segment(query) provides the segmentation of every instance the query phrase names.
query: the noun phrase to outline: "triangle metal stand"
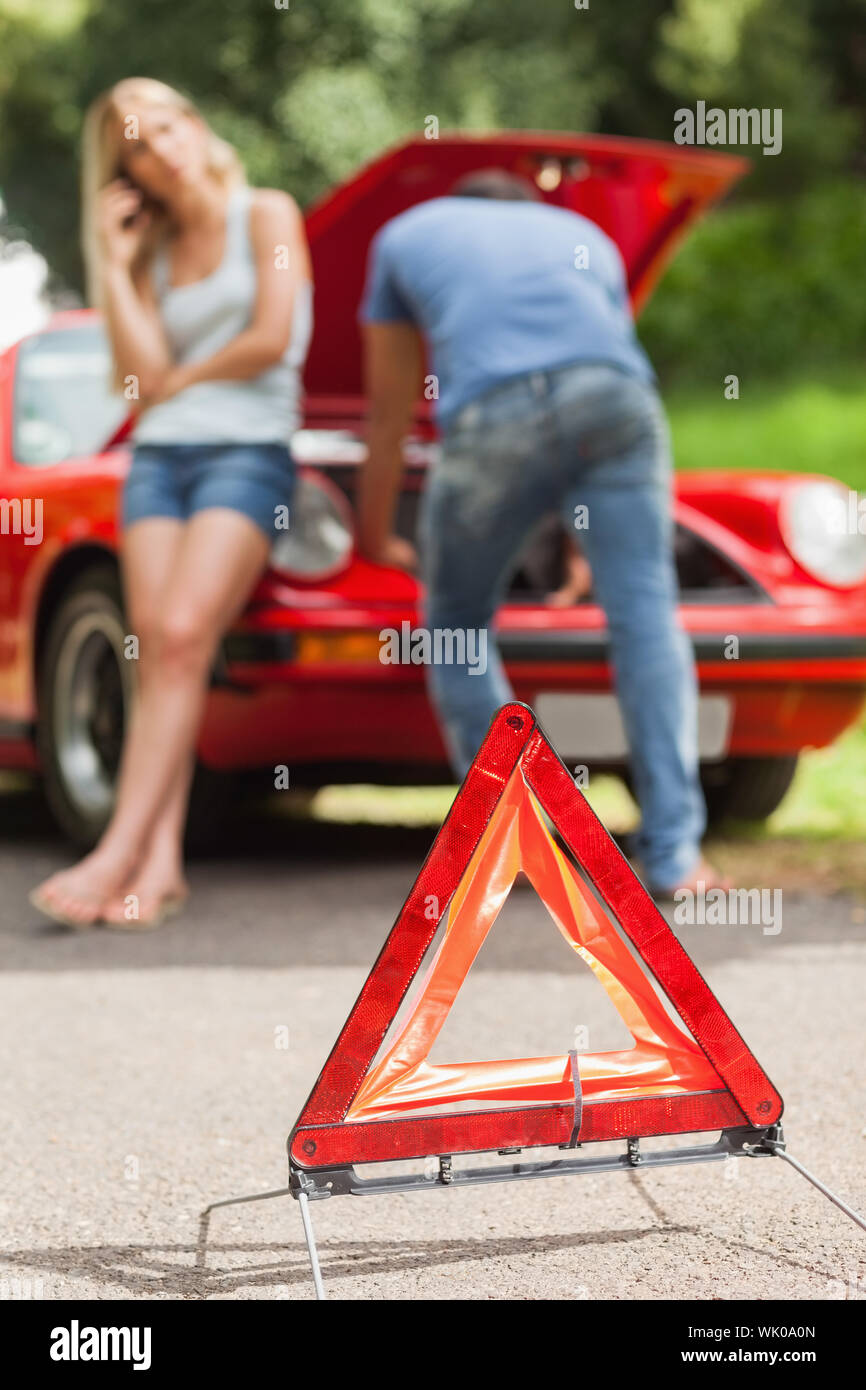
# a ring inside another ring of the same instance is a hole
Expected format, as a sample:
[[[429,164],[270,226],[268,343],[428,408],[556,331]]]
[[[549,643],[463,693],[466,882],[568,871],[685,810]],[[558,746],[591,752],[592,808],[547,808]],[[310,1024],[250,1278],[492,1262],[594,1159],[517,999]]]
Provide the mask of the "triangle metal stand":
[[[521,1163],[454,1170],[451,1155],[438,1156],[438,1172],[430,1176],[419,1174],[362,1179],[353,1167],[310,1171],[298,1168],[290,1159],[290,1192],[299,1201],[317,1300],[326,1299],[309,1208],[310,1202],[340,1195],[379,1195],[399,1191],[420,1191],[586,1173],[629,1170],[723,1160],[742,1154],[751,1157],[774,1156],[783,1158],[859,1226],[866,1231],[866,1219],[848,1205],[787,1152],[780,1124],[764,1130],[749,1127],[724,1131],[715,1143],[663,1150],[642,1150],[639,1138],[627,1139],[624,1154]],[[498,1151],[501,1155],[522,1152],[514,1149]]]
[[[623,1171],[710,1161],[723,1161],[741,1154],[751,1157],[778,1157],[784,1159],[865,1232],[866,1220],[788,1152],[780,1124],[764,1130],[749,1127],[724,1131],[715,1143],[662,1150],[642,1150],[640,1138],[627,1139],[625,1153],[595,1157],[588,1156],[454,1170],[451,1155],[438,1156],[438,1172],[429,1176],[421,1173],[365,1179],[352,1166],[332,1169],[304,1170],[289,1162],[289,1187],[224,1200],[210,1204],[201,1215],[204,1220],[216,1208],[292,1195],[298,1201],[317,1301],[326,1298],[309,1203],[341,1195],[380,1195],[401,1191],[422,1191],[588,1173]],[[521,1153],[520,1149],[498,1150],[500,1156]]]
[[[796,1159],[786,1151],[786,1146],[781,1125],[776,1125],[769,1129],[763,1139],[757,1144],[744,1143],[742,1147],[744,1153],[751,1157],[773,1156],[782,1158],[787,1162],[856,1224],[866,1231],[866,1219],[846,1203],[825,1184]]]

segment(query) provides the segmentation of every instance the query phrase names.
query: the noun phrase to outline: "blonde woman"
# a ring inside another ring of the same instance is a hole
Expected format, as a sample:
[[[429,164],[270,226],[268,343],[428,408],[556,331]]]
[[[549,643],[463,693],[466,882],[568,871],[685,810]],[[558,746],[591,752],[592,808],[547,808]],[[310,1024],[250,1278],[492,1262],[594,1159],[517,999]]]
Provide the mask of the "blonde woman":
[[[291,498],[294,473],[289,444],[297,419],[301,372],[311,331],[310,263],[300,210],[285,192],[249,188],[236,153],[213,133],[192,104],[173,89],[152,79],[129,78],[98,99],[86,116],[83,166],[84,240],[91,298],[104,312],[118,382],[137,382],[139,395],[132,463],[122,497],[122,564],[129,630],[139,637],[138,689],[121,762],[114,815],[96,848],[74,867],[53,875],[30,895],[36,907],[52,918],[81,929],[98,924],[128,928],[153,927],[186,899],[182,843],[195,743],[211,666],[221,636],[241,612],[267,561],[276,519]]]

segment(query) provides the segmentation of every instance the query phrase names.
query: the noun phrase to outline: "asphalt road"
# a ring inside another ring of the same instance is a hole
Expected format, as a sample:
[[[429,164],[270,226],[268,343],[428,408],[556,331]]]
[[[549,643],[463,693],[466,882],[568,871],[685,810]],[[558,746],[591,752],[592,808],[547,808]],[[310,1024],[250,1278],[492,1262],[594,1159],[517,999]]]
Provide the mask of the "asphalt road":
[[[200,1214],[210,1201],[284,1186],[286,1136],[430,844],[430,830],[310,825],[252,816],[190,869],[195,898],[183,918],[153,934],[72,933],[42,922],[25,901],[29,886],[68,858],[32,794],[0,799],[0,1033],[6,1064],[0,1073],[3,1115],[0,1296],[59,1298],[307,1299],[313,1296],[297,1205],[287,1198]],[[312,1208],[329,1295],[354,1299],[866,1299],[866,1248],[863,1233],[780,1160],[740,1158],[736,1162],[318,1203]],[[784,1097],[789,1149],[855,1205],[866,1210],[866,1082],[863,1059],[866,958],[861,908],[845,898],[785,894],[783,930],[775,936],[749,926],[680,928],[682,939]],[[566,949],[531,892],[513,893],[464,988],[433,1056],[527,1056],[567,1050],[578,1024],[588,1028],[593,1050],[612,1044],[617,1025],[603,993]]]

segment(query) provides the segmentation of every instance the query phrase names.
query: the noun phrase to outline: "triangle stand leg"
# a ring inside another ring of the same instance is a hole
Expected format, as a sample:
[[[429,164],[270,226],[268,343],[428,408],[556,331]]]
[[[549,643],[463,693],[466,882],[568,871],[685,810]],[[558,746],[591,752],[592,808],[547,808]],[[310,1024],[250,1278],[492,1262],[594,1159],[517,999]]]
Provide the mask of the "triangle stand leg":
[[[300,1190],[296,1195],[299,1204],[315,1289],[316,1299],[320,1301],[325,1301],[327,1296],[324,1289],[313,1228],[309,1208],[309,1201],[306,1191]]]
[[[266,1200],[290,1195],[290,1188],[284,1188],[222,1200],[210,1204],[202,1211],[202,1216],[208,1216],[213,1210],[230,1205],[243,1204],[251,1202]]]
[[[745,1143],[742,1150],[751,1156],[758,1157],[767,1155],[782,1158],[787,1162],[856,1224],[866,1231],[866,1219],[852,1208],[795,1158],[787,1152],[781,1126],[775,1126],[760,1143],[753,1145]]]
[[[299,1201],[305,1237],[312,1271],[317,1301],[326,1299],[320,1268],[317,1249],[309,1209],[308,1197],[303,1185],[303,1178],[301,1182],[285,1188],[218,1201],[210,1204],[201,1214],[205,1242],[210,1213],[215,1209],[231,1205],[241,1204],[292,1195]]]

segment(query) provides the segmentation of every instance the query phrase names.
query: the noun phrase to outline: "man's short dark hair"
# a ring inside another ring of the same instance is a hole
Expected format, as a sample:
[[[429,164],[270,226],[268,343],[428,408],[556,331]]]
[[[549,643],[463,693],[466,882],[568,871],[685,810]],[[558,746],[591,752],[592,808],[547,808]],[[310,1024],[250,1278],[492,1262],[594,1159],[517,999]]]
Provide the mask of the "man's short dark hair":
[[[450,191],[450,196],[485,198],[506,201],[541,201],[541,196],[536,186],[528,179],[500,168],[488,168],[470,172],[457,180]]]

